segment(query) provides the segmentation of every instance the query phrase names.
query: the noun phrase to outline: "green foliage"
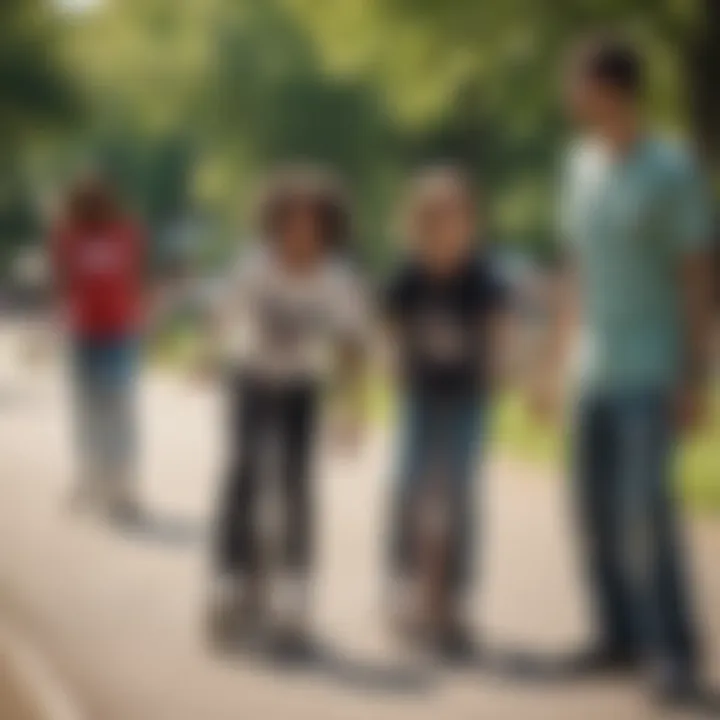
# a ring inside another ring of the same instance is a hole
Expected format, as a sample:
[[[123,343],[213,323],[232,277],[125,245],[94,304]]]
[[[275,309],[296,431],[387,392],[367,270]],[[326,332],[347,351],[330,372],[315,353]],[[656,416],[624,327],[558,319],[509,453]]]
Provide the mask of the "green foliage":
[[[58,34],[46,5],[40,0],[4,0],[0,5],[0,147],[5,152],[9,152],[20,138],[25,138],[38,129],[58,122],[71,120],[78,108],[70,79],[59,64],[58,45]]]
[[[336,166],[348,179],[358,200],[359,238],[363,254],[377,266],[391,253],[388,220],[404,175],[416,165],[435,159],[460,160],[483,180],[498,238],[545,253],[553,246],[552,216],[555,161],[565,132],[558,111],[559,64],[569,42],[581,32],[599,27],[623,27],[644,45],[654,70],[650,102],[653,115],[667,124],[708,135],[717,124],[686,117],[688,108],[713,108],[712,103],[688,103],[688,88],[699,88],[694,59],[708,32],[701,13],[708,0],[453,0],[139,0],[101,0],[90,12],[61,15],[49,0],[6,0],[0,8],[0,116],[14,128],[0,134],[12,143],[36,122],[66,117],[71,107],[85,109],[84,116],[65,137],[67,152],[59,167],[67,175],[69,158],[96,158],[108,166],[159,237],[189,214],[205,218],[204,241],[218,248],[229,245],[246,216],[257,175],[274,163],[296,158],[321,160]],[[70,89],[80,92],[83,104],[72,103]],[[39,172],[58,174],[57,162]]]

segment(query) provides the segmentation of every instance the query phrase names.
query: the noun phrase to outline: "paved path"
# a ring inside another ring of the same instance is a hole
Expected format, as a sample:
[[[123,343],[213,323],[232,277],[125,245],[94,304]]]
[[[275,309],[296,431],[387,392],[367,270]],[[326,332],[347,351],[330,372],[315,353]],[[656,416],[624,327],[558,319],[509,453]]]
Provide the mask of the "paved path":
[[[18,676],[11,657],[8,657],[6,651],[0,649],[0,716],[5,720],[43,720],[38,718],[37,711],[32,698],[21,680]]]
[[[482,592],[475,604],[478,623],[494,655],[486,668],[442,669],[402,652],[388,641],[379,622],[380,572],[389,441],[374,437],[360,458],[323,458],[320,488],[321,552],[315,623],[327,649],[325,660],[301,671],[273,667],[248,658],[220,659],[208,654],[201,639],[202,593],[205,583],[205,544],[221,461],[221,403],[213,390],[156,377],[145,384],[143,397],[146,437],[145,496],[154,520],[153,527],[141,535],[125,536],[65,511],[64,498],[72,473],[69,418],[59,371],[27,371],[0,360],[0,590],[2,618],[28,631],[90,720],[319,720],[477,718],[620,719],[653,716],[643,694],[630,682],[567,684],[544,682],[510,671],[502,660],[517,649],[550,654],[584,641],[587,623],[575,565],[561,483],[531,475],[499,460],[492,462],[483,499],[485,553]],[[709,523],[693,528],[693,548],[701,587],[699,601],[714,647],[714,668],[720,668],[720,528]]]

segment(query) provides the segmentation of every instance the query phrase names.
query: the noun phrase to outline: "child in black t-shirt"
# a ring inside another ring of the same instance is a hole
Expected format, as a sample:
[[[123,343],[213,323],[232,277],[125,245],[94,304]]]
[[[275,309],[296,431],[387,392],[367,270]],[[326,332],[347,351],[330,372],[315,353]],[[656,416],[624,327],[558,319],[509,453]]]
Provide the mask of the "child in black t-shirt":
[[[472,489],[480,443],[485,433],[496,352],[495,331],[500,323],[505,294],[484,253],[474,243],[480,231],[472,185],[459,169],[443,167],[423,171],[411,185],[406,214],[407,255],[395,271],[385,295],[385,309],[394,348],[399,354],[402,419],[400,470],[395,486],[391,530],[391,564],[393,579],[390,609],[393,621],[420,620],[415,588],[420,575],[429,582],[425,622],[447,650],[468,647],[461,607],[472,564],[472,540],[475,522]],[[428,543],[431,519],[443,518],[442,545]]]

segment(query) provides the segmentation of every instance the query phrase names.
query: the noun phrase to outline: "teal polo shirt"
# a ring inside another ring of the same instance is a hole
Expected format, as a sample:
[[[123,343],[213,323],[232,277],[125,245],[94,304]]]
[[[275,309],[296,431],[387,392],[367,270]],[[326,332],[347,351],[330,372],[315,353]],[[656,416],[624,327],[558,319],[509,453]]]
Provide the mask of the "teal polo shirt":
[[[711,240],[711,223],[708,196],[698,169],[690,154],[677,145],[655,137],[643,137],[624,157],[614,156],[603,146],[590,140],[575,144],[568,153],[561,193],[561,235],[575,260],[579,277],[582,326],[576,369],[581,387],[616,389],[646,387],[670,388],[677,380],[683,364],[682,318],[680,269],[683,255],[703,250]]]

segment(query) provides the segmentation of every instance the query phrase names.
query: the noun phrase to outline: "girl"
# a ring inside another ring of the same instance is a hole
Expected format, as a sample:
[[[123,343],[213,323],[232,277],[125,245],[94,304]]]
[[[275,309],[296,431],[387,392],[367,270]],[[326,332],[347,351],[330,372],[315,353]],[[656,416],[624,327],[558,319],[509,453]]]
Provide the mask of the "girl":
[[[391,539],[391,566],[394,574],[390,608],[393,621],[419,620],[413,583],[421,570],[435,575],[426,621],[447,650],[460,650],[468,644],[460,609],[472,564],[472,542],[474,522],[472,490],[478,446],[486,427],[491,391],[491,374],[497,349],[494,335],[505,296],[483,249],[479,246],[480,226],[472,185],[462,171],[453,167],[435,167],[421,172],[411,184],[406,211],[407,255],[395,270],[386,294],[386,311],[395,347],[399,350],[401,374],[400,389],[403,409],[401,463],[395,491]],[[442,507],[446,509],[442,546],[419,543],[425,536],[420,534],[421,509],[437,513]]]
[[[336,181],[323,171],[311,168],[291,168],[273,177],[259,211],[260,246],[237,266],[220,306],[230,340],[233,408],[231,432],[230,466],[222,498],[215,545],[216,580],[210,609],[211,633],[216,640],[226,640],[238,621],[253,619],[263,607],[258,519],[264,472],[268,459],[275,460],[282,503],[281,594],[285,601],[280,632],[281,640],[295,645],[303,640],[306,628],[308,581],[313,559],[312,463],[323,382],[327,375],[329,355],[334,352],[347,382],[356,381],[364,331],[364,310],[358,283],[341,255],[349,233],[348,205]],[[267,432],[275,442],[275,454],[268,451]]]

